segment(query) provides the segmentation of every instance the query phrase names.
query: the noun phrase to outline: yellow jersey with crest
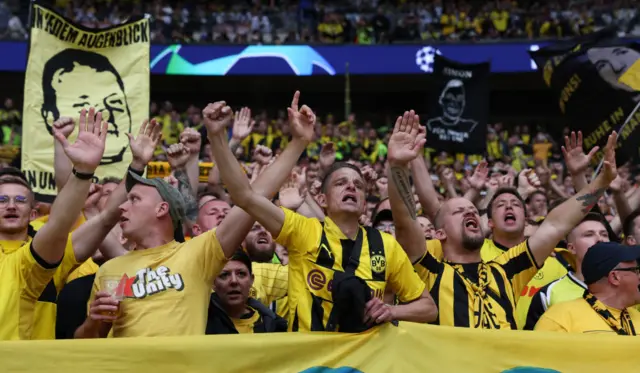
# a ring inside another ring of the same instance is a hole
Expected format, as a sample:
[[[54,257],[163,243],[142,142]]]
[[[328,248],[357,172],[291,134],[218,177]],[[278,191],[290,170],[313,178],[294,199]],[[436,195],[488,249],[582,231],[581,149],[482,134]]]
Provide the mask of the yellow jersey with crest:
[[[110,337],[139,337],[164,336],[204,335],[207,319],[207,314],[213,282],[227,262],[214,229],[183,243],[173,241],[159,247],[132,251],[122,256],[109,260],[101,266],[96,275],[89,304],[93,301],[96,293],[101,290],[101,280],[104,276],[121,278],[117,290],[124,298],[120,304],[120,312],[111,329]]]
[[[289,331],[321,331],[325,330],[333,306],[331,290],[334,273],[344,271],[345,264],[349,259],[355,243],[343,234],[337,225],[328,216],[322,224],[317,218],[308,218],[282,207],[285,215],[285,221],[276,242],[287,248],[289,253],[289,289],[287,299],[289,322]],[[370,245],[365,228],[361,226],[362,246],[358,266],[354,275],[364,280],[371,289],[374,297],[382,298],[388,284],[402,302],[410,302],[419,298],[425,289],[425,285],[416,274],[405,252],[393,236],[379,231],[381,243]]]

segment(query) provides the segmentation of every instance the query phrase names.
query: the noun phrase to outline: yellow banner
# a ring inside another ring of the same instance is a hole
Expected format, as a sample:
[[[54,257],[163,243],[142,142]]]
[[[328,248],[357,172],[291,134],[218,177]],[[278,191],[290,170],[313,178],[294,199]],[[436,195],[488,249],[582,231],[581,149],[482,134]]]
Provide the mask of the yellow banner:
[[[147,166],[147,177],[152,178],[165,177],[171,175],[171,168],[168,162],[150,162]],[[209,162],[199,162],[199,181],[206,183],[208,179],[209,171],[213,166],[213,163]]]
[[[137,133],[139,126],[148,115],[150,65],[149,60],[150,50],[149,19],[141,19],[111,28],[98,30],[86,29],[44,6],[34,3],[32,11],[32,24],[30,36],[29,55],[25,81],[23,133],[22,138],[22,168],[34,191],[40,196],[54,196],[56,192],[53,170],[54,140],[52,136],[52,123],[61,116],[68,116],[77,119],[82,108],[96,107],[110,123],[105,154],[96,175],[100,179],[107,177],[123,177],[131,159],[126,132]],[[77,128],[72,135],[71,140],[77,136]]]
[[[65,373],[74,371],[91,372],[133,372],[146,371],[174,373],[179,372],[214,372],[351,373],[427,372],[468,373],[568,373],[637,372],[640,365],[640,338],[613,335],[575,335],[547,332],[482,330],[402,323],[399,328],[389,325],[361,334],[317,333],[285,333],[219,336],[136,338],[60,341],[17,341],[0,343],[0,367],[5,371]]]

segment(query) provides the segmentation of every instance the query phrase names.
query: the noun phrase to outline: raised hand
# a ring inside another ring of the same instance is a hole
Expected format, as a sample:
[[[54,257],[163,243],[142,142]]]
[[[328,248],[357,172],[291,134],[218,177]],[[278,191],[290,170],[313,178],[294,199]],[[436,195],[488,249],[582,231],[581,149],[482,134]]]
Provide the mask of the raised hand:
[[[379,194],[381,198],[386,198],[388,195],[388,181],[387,177],[381,177],[377,179],[375,184],[377,188]]]
[[[86,214],[87,212],[91,213],[98,212],[97,204],[102,195],[102,185],[98,184],[92,183],[90,187],[88,195],[85,201],[84,209]]]
[[[137,136],[134,138],[131,133],[127,133],[127,137],[129,138],[129,143],[132,153],[133,158],[132,165],[135,169],[141,170],[152,160],[155,150],[160,143],[162,135],[160,126],[155,119],[151,119],[150,121],[146,120],[141,125]]]
[[[311,196],[317,196],[321,191],[321,181],[317,180],[314,180],[308,190]]]
[[[294,94],[291,105],[287,110],[292,134],[294,138],[298,138],[310,142],[312,141],[315,133],[316,116],[313,112],[307,105],[303,105],[302,108],[298,109],[300,93],[301,92],[297,91]]]
[[[251,133],[253,129],[255,122],[251,117],[251,110],[247,107],[243,107],[240,111],[236,112],[233,124],[232,135],[233,138],[239,141],[241,141],[248,137]]]
[[[440,169],[440,177],[443,181],[443,182],[451,184],[456,182],[456,178],[454,171],[451,168],[447,167],[443,167],[441,168]]]
[[[614,180],[615,180],[618,174],[615,159],[615,149],[617,142],[617,134],[614,130],[609,137],[606,145],[604,149],[604,155],[603,168],[599,176],[603,178],[608,185]]]
[[[306,167],[295,167],[292,172],[292,178],[294,182],[296,182],[300,189],[302,194],[302,191],[307,189],[306,171]]]
[[[360,216],[359,220],[359,224],[363,226],[371,226],[371,219],[365,214],[364,214]]]
[[[69,137],[75,128],[75,122],[73,118],[69,117],[61,117],[53,123],[53,127],[57,130],[63,135],[67,138]]]
[[[65,153],[77,171],[81,173],[92,174],[99,165],[105,150],[105,145],[108,128],[108,123],[102,120],[102,113],[96,112],[94,108],[90,108],[88,114],[86,109],[82,109],[79,120],[79,132],[76,140],[72,145],[59,129],[53,128],[55,138],[62,146]]]
[[[291,210],[296,211],[301,206],[304,201],[304,197],[301,195],[299,187],[293,180],[289,180],[279,191],[279,199],[281,206]]]
[[[329,168],[335,162],[336,156],[336,151],[335,147],[333,143],[330,142],[323,145],[320,152],[319,157],[319,161],[321,169],[325,170]]]
[[[540,185],[544,187],[548,187],[551,181],[551,172],[549,169],[546,165],[542,165],[536,169],[536,174],[538,177],[540,181]]]
[[[173,144],[166,150],[168,162],[172,170],[176,170],[184,168],[188,161],[190,157],[190,152],[188,148],[182,143],[176,143],[178,144]]]
[[[196,130],[192,128],[186,128],[180,135],[180,143],[184,144],[187,149],[191,155],[196,155],[200,154],[201,145],[202,143],[201,134]]]
[[[581,131],[579,131],[576,136],[576,132],[571,132],[570,137],[565,135],[565,146],[562,147],[562,150],[568,170],[571,175],[575,175],[580,174],[586,171],[592,158],[600,148],[597,146],[593,147],[588,154],[585,154],[583,150],[583,136]]]
[[[203,111],[202,116],[203,116],[203,120],[209,136],[213,136],[217,135],[226,129],[230,125],[234,115],[232,109],[227,105],[225,101],[219,101],[217,102],[208,104]]]
[[[257,145],[253,153],[253,161],[259,165],[263,167],[269,165],[273,157],[273,153],[271,149],[265,146],[261,145]]]
[[[487,181],[485,185],[488,191],[491,192],[495,192],[500,186],[500,184],[499,179],[495,178],[492,178],[488,181]]]
[[[473,175],[467,179],[471,187],[478,191],[482,190],[487,182],[489,173],[488,163],[484,160],[482,160],[475,169]]]
[[[396,164],[405,165],[417,157],[420,153],[426,141],[424,133],[421,133],[419,121],[419,117],[413,110],[404,113],[404,116],[397,118],[392,136],[390,137],[388,147],[388,160],[391,165]]]
[[[378,176],[376,171],[369,165],[365,165],[365,166],[361,168],[361,172],[364,177],[365,182],[369,185],[373,186],[377,180]]]
[[[534,192],[541,186],[540,179],[534,171],[530,169],[524,169],[518,176],[518,191],[522,198],[525,199]]]

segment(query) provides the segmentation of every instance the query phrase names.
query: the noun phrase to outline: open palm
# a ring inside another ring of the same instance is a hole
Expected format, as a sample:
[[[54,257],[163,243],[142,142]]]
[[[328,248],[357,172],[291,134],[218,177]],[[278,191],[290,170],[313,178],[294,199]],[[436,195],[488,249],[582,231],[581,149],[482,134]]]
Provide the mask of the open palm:
[[[154,118],[150,121],[145,120],[141,126],[138,135],[134,138],[129,132],[127,135],[129,139],[131,151],[132,151],[133,159],[143,165],[145,165],[152,160],[155,150],[159,144],[161,139],[161,127]]]
[[[583,136],[581,130],[578,133],[572,132],[570,137],[565,135],[565,146],[562,147],[562,150],[568,170],[571,175],[576,175],[586,171],[593,156],[600,149],[597,146],[593,147],[589,153],[585,155],[583,148]]]
[[[404,116],[397,118],[393,133],[389,140],[388,147],[388,159],[391,164],[406,164],[414,159],[420,154],[425,142],[425,137],[424,132],[420,130],[419,117],[413,110],[404,113]]]
[[[255,122],[251,117],[251,110],[247,107],[243,107],[241,110],[235,113],[235,117],[233,125],[232,134],[233,138],[241,141],[250,135],[253,129]]]
[[[63,148],[65,153],[77,171],[84,173],[93,173],[100,163],[105,149],[105,145],[108,128],[108,123],[102,120],[102,115],[99,111],[97,114],[94,108],[90,108],[88,112],[84,109],[81,112],[79,120],[79,132],[76,141],[71,144],[61,131],[54,128],[54,135],[57,141],[59,141]]]
[[[294,137],[310,142],[312,141],[315,133],[315,129],[316,117],[312,110],[307,105],[303,105],[302,108],[298,109],[300,92],[296,91],[293,97],[291,105],[287,110],[288,111],[289,121],[292,133]]]

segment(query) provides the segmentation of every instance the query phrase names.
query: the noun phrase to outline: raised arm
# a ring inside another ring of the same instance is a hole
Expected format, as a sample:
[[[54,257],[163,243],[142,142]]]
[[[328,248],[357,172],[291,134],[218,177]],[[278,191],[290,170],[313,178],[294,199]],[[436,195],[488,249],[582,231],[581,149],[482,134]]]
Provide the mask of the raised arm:
[[[388,145],[388,157],[389,165],[388,176],[389,180],[388,187],[389,198],[396,232],[396,238],[407,254],[412,263],[421,258],[426,250],[426,244],[424,236],[416,217],[415,203],[410,182],[410,172],[408,163],[417,158],[423,148],[425,141],[425,132],[420,130],[419,117],[412,111],[404,113],[404,117],[398,117]]]
[[[617,171],[615,161],[615,148],[618,135],[614,132],[609,136],[607,144],[604,150],[604,166],[603,170],[588,186],[584,188],[578,193],[551,211],[536,232],[528,240],[529,247],[538,266],[541,267],[546,259],[552,252],[558,242],[562,240],[584,217],[594,206],[617,175]]]
[[[279,157],[259,175],[257,180],[251,185],[239,166],[235,156],[231,153],[223,128],[230,122],[231,110],[224,103],[210,104],[203,113],[214,158],[229,192],[236,205],[219,226],[216,233],[223,250],[230,255],[235,251],[253,225],[254,219],[259,221],[274,237],[278,235],[284,222],[284,214],[282,210],[272,204],[270,200],[289,176],[291,171],[313,137],[313,130],[315,123],[315,116],[311,110],[305,106],[298,111],[298,104],[299,92],[296,93],[289,111],[289,119],[294,137]]]
[[[430,221],[434,221],[441,204],[438,198],[438,193],[435,189],[423,157],[419,156],[410,162],[416,193],[418,195],[419,201],[425,214]]]
[[[189,156],[184,168],[187,178],[188,184],[192,191],[192,196],[197,196],[198,192],[200,167],[199,166],[199,157],[202,143],[201,134],[193,128],[186,128],[180,135],[180,143],[184,145],[188,150]]]
[[[55,181],[58,192],[62,189],[68,180],[72,172],[73,165],[66,155],[62,144],[58,141],[54,141],[54,173]],[[61,117],[53,123],[53,127],[66,138],[70,136],[75,127],[75,119],[68,117]]]
[[[121,212],[119,206],[126,201],[125,176],[123,180],[111,194],[104,209],[95,217],[90,219],[73,232],[72,237],[74,252],[78,261],[87,260],[103,242],[107,235],[118,222],[121,216]],[[161,135],[161,127],[154,119],[149,122],[145,121],[141,126],[138,136],[134,138],[131,134],[126,134],[128,135],[133,158],[130,165],[130,169],[142,175],[147,163],[152,159],[154,150],[160,141]]]
[[[42,260],[50,264],[58,264],[63,257],[69,233],[82,209],[91,184],[91,180],[103,156],[108,127],[107,123],[102,121],[102,115],[91,107],[87,117],[87,111],[83,109],[80,116],[78,137],[72,145],[66,137],[54,128],[54,136],[61,144],[66,155],[73,165],[74,171],[53,204],[48,222],[39,230],[33,239],[32,248]]]

